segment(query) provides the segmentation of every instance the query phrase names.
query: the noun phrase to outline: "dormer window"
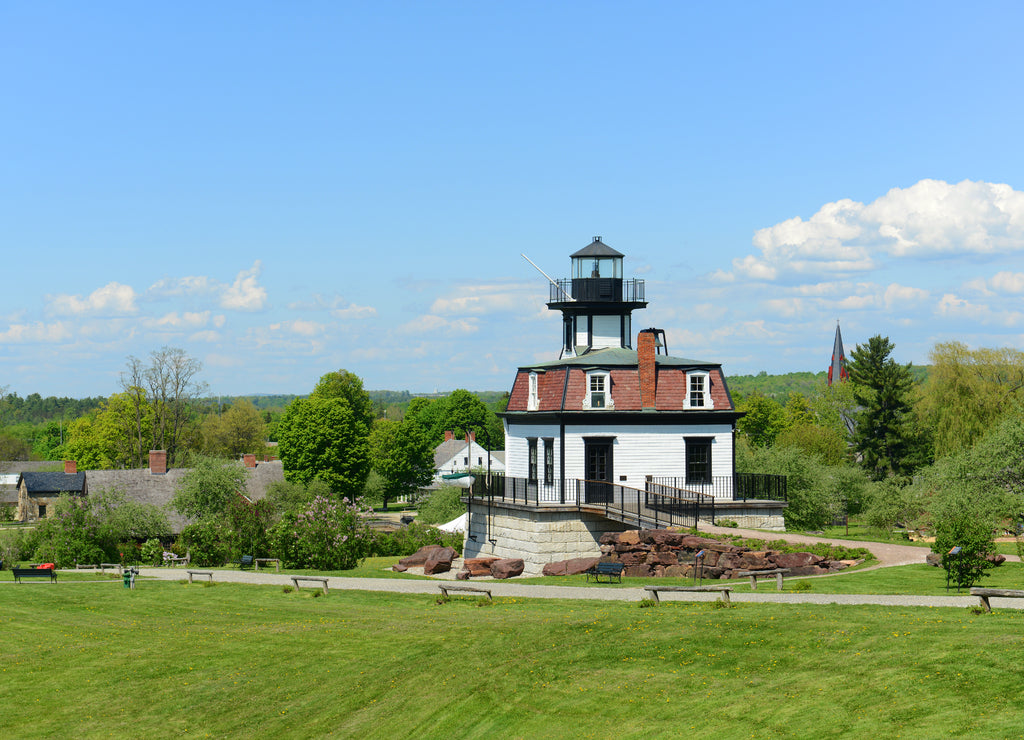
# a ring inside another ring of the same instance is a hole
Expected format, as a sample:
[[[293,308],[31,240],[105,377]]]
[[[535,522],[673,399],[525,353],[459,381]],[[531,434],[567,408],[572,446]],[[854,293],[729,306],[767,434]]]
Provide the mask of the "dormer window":
[[[528,411],[535,411],[539,410],[538,374],[532,371],[529,375],[528,390]]]
[[[587,393],[584,399],[583,404],[584,409],[608,409],[615,408],[611,397],[610,386],[610,377],[606,371],[594,371],[587,374]]]
[[[687,382],[688,390],[686,398],[685,408],[692,409],[713,409],[713,403],[710,392],[710,376],[708,372],[704,371],[692,371],[687,374]]]

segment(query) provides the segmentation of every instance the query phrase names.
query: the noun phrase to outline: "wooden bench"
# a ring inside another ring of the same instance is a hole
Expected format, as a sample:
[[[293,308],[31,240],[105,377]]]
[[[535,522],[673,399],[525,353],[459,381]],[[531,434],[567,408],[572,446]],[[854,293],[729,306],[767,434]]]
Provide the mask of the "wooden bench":
[[[971,595],[979,596],[980,604],[986,612],[991,612],[991,606],[989,600],[992,597],[1015,598],[1024,599],[1024,590],[1017,590],[973,587],[970,590]]]
[[[493,600],[491,590],[479,587],[452,585],[439,585],[439,588],[444,598],[449,598],[449,591],[476,593],[486,594],[488,600]]]
[[[776,576],[777,590],[783,590],[783,578],[784,574],[789,573],[791,569],[785,568],[780,569],[741,571],[737,574],[741,577],[749,576],[750,580],[751,589],[756,590],[757,586],[756,581],[757,577],[760,577],[772,575]]]
[[[163,559],[163,564],[169,566],[179,565],[179,564],[187,567],[190,563],[190,554],[185,556],[174,556]]]
[[[292,576],[291,579],[296,589],[297,590],[301,590],[299,583],[301,581],[315,582],[320,583],[324,594],[328,594],[328,579],[325,577],[303,576]]]
[[[255,565],[254,570],[258,571],[261,563],[266,564],[271,563],[275,563],[276,572],[280,573],[280,559],[274,558],[255,558],[254,561]]]
[[[614,577],[620,584],[624,568],[624,564],[617,562],[607,562],[599,562],[586,571],[587,581],[588,583],[592,575],[596,582],[600,583],[602,576],[607,578],[607,582],[611,582]]]
[[[244,569],[248,567],[253,567],[254,563],[254,556],[250,555],[244,555],[237,561],[234,562],[239,565],[239,569]]]
[[[91,569],[93,570],[98,568],[98,565],[94,564],[82,564],[76,563],[75,566],[76,570]]]
[[[725,586],[667,586],[650,585],[643,587],[649,592],[655,601],[660,603],[659,592],[706,592],[719,593],[721,601],[725,603],[731,603],[730,598],[730,593],[733,587]]]
[[[100,572],[105,574],[105,570],[108,568],[115,569],[120,576],[124,567],[119,563],[99,563]]]
[[[188,578],[190,584],[193,583],[193,576],[207,576],[210,583],[214,582],[213,581],[213,572],[211,571],[187,570]]]
[[[50,568],[13,568],[12,570],[15,582],[21,582],[21,578],[30,578],[34,577],[39,578],[46,577],[50,578],[51,582],[56,582],[56,571]]]

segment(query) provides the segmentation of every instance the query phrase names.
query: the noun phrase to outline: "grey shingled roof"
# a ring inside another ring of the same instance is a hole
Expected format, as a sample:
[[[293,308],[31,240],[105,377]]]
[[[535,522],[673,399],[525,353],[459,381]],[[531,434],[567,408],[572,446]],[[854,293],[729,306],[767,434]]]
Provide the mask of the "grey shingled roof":
[[[86,478],[84,471],[72,474],[60,472],[22,472],[19,482],[23,482],[27,490],[31,494],[65,493],[76,493],[80,494],[85,490]]]
[[[600,240],[600,236],[596,238],[587,246],[572,254],[570,258],[593,257],[624,257],[624,255],[616,250],[605,244]]]

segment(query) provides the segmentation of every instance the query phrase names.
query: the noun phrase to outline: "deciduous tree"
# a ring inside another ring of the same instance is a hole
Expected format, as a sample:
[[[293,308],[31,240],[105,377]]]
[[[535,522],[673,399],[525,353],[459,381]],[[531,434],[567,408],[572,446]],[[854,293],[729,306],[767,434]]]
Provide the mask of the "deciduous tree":
[[[433,450],[428,436],[418,425],[410,421],[377,420],[370,437],[373,469],[382,477],[381,491],[385,510],[388,501],[413,492],[429,483],[433,476],[434,469]]]

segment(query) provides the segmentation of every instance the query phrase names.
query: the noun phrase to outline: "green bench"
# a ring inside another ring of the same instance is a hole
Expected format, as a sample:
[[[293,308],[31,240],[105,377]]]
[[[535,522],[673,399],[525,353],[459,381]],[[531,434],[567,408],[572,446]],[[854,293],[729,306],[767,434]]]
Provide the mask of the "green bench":
[[[50,578],[51,582],[56,582],[56,572],[50,568],[13,568],[12,571],[14,576],[15,582],[21,582],[21,578]]]
[[[599,562],[586,571],[587,579],[587,583],[592,576],[596,582],[600,583],[603,576],[610,583],[614,577],[620,584],[625,565],[621,564],[623,563],[606,561],[607,562]]]

